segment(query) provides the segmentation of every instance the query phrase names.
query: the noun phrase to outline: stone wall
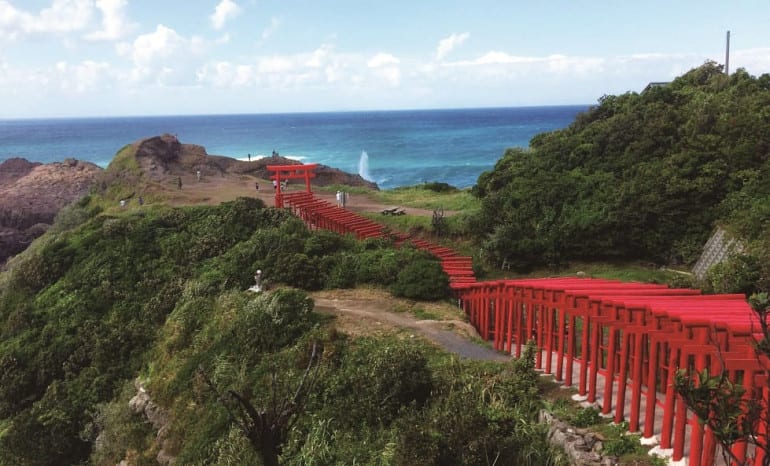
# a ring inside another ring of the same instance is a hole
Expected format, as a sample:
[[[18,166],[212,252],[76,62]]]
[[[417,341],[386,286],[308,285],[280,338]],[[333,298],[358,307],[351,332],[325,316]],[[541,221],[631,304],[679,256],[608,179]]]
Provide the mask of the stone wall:
[[[539,422],[549,424],[549,439],[550,443],[564,450],[570,461],[570,464],[580,466],[597,465],[612,466],[618,464],[618,457],[602,455],[603,443],[599,436],[588,429],[575,428],[553,416],[553,414],[545,410],[540,411]]]

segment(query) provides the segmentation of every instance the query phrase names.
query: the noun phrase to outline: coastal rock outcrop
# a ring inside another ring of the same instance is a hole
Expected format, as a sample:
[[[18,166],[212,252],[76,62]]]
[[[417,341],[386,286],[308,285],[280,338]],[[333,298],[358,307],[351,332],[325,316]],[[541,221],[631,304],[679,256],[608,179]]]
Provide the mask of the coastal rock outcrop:
[[[142,171],[154,181],[162,181],[170,177],[185,175],[200,170],[203,176],[247,175],[265,179],[269,177],[267,165],[279,165],[302,164],[299,161],[277,155],[246,161],[223,156],[208,154],[205,148],[199,145],[181,143],[175,135],[164,134],[136,141],[133,145],[136,159]],[[377,184],[366,180],[359,175],[349,173],[324,165],[318,165],[312,183],[317,186],[340,185],[367,187],[371,189],[378,189]]]
[[[101,193],[105,193],[108,186],[118,183],[127,188],[126,198],[161,190],[169,186],[176,186],[176,180],[200,172],[205,177],[269,178],[268,165],[302,164],[301,162],[276,155],[248,161],[208,154],[204,146],[181,143],[174,134],[165,134],[139,140],[120,149],[106,170],[92,163],[73,159],[46,164],[31,162],[21,158],[12,158],[0,163],[0,268],[10,256],[23,251],[31,241],[44,233],[62,208],[85,195],[95,184]],[[340,185],[362,186],[378,190],[377,185],[359,176],[320,164],[311,183],[316,186]]]
[[[60,209],[86,194],[97,181],[103,170],[93,163],[71,159],[47,164],[35,163],[19,158],[11,158],[0,163],[0,264],[4,263],[7,258],[25,249],[32,240],[46,231]]]

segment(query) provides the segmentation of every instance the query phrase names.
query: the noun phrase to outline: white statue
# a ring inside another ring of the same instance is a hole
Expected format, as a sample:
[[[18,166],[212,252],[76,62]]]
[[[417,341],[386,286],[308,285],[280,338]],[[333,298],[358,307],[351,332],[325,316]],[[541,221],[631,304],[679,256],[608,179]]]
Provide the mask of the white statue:
[[[261,292],[263,291],[262,286],[262,272],[261,270],[257,270],[254,277],[255,279],[255,284],[251,287],[247,290],[249,291],[256,292]]]

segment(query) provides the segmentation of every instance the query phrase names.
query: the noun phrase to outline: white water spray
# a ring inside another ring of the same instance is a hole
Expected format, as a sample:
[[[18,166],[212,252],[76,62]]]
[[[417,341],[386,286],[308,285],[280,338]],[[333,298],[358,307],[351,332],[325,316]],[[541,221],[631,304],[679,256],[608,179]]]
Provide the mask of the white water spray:
[[[370,175],[369,170],[369,159],[368,155],[366,151],[362,151],[359,161],[359,168],[358,172],[361,177],[368,181],[372,181],[371,173]]]

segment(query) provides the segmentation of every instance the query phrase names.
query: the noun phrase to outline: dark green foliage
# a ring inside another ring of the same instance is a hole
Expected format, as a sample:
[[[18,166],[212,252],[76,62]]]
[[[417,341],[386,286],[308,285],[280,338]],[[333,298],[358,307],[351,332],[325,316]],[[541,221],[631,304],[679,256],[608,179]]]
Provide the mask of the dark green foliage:
[[[706,279],[709,291],[716,293],[742,293],[749,295],[757,291],[757,284],[761,275],[761,265],[758,258],[744,254],[736,254],[731,256],[726,260],[713,266],[708,270]]]
[[[303,291],[278,287],[282,282],[306,289],[367,283],[402,287],[411,297],[445,297],[447,279],[434,257],[410,247],[393,248],[388,240],[357,242],[351,238],[311,231],[283,210],[266,209],[253,200],[240,200],[217,207],[171,208],[153,207],[119,216],[95,215],[18,259],[0,291],[0,464],[79,464],[88,461],[111,465],[127,457],[138,464],[152,464],[158,449],[155,430],[125,410],[134,378],[141,374],[154,401],[171,413],[164,449],[182,464],[254,464],[258,458],[202,375],[223,391],[233,390],[254,406],[270,406],[274,397],[291,396],[301,380],[312,342],[319,341],[323,351],[319,383],[283,450],[282,460],[290,464],[411,462],[410,458],[440,464],[458,457],[466,464],[482,464],[499,453],[515,458],[548,458],[541,431],[532,423],[538,402],[530,360],[511,369],[461,368],[451,361],[431,362],[436,350],[413,339],[358,340],[351,346],[333,331],[322,328],[323,318],[313,312],[313,303]],[[263,269],[268,291],[257,295],[245,292],[257,268]],[[92,451],[97,435],[102,433],[102,448]],[[424,438],[424,449],[414,442]]]
[[[292,344],[302,335],[310,329],[314,322],[312,315],[314,303],[302,290],[283,289],[267,294],[263,294],[247,304],[235,320],[233,327],[233,341],[229,343],[237,347],[250,347],[261,353],[274,351]]]
[[[754,78],[741,69],[728,78],[716,64],[707,63],[666,85],[641,92],[601,98],[598,105],[578,117],[568,128],[533,137],[530,150],[509,149],[494,169],[481,175],[473,192],[482,199],[482,211],[473,222],[473,230],[484,239],[484,249],[492,263],[506,259],[519,269],[542,265],[557,267],[571,260],[622,259],[641,259],[662,263],[687,263],[696,259],[715,222],[728,219],[757,237],[766,229],[768,191],[765,174],[770,170],[770,94],[765,76]]]
[[[369,340],[360,340],[341,358],[339,368],[323,383],[321,396],[323,411],[332,415],[336,412],[347,412],[346,416],[336,422],[351,428],[361,422],[372,426],[389,425],[397,416],[401,410],[410,406],[422,406],[430,395],[433,384],[431,372],[427,365],[427,360],[418,347],[409,342]]]
[[[457,192],[458,190],[457,188],[447,183],[443,182],[427,182],[422,185],[424,189],[432,191],[439,193],[446,193]]]
[[[638,435],[618,435],[618,436],[608,440],[603,443],[603,454],[613,456],[621,456],[636,453],[645,453],[641,446]]]
[[[545,428],[534,423],[540,406],[537,402],[537,377],[530,367],[531,362],[526,356],[516,362],[510,370],[473,365],[466,367],[448,365],[438,376],[437,388],[430,404],[423,413],[415,412],[401,420],[395,458],[397,464],[464,465],[502,464],[507,465],[532,464],[545,464],[552,458],[546,438]],[[527,356],[535,356],[530,351]]]
[[[0,293],[0,417],[10,422],[0,439],[0,464],[76,464],[89,455],[92,439],[84,429],[91,423],[96,404],[110,400],[119,386],[138,373],[157,337],[158,330],[182,296],[182,282],[200,272],[224,277],[215,288],[239,285],[237,273],[232,279],[226,266],[246,262],[248,274],[258,257],[236,248],[260,229],[271,229],[286,222],[287,213],[264,208],[260,200],[240,199],[220,206],[183,209],[157,208],[122,217],[92,216],[96,211],[84,212],[91,203],[84,200],[62,214],[56,239],[18,259]],[[208,318],[211,300],[194,297],[183,302],[177,312],[188,316],[174,341],[177,347],[185,347]],[[308,329],[306,323],[291,330],[271,333],[266,345],[280,346]],[[290,313],[276,304],[268,321],[275,323],[276,315]],[[287,298],[293,310],[297,299]]]
[[[391,287],[391,292],[397,296],[421,300],[435,300],[447,297],[449,293],[449,280],[447,275],[443,270],[437,260],[433,259],[415,257],[415,260],[409,262],[399,271],[395,282]]]
[[[600,411],[598,409],[591,407],[581,409],[575,414],[570,418],[570,423],[576,427],[588,427],[602,422],[602,419],[600,415]]]

